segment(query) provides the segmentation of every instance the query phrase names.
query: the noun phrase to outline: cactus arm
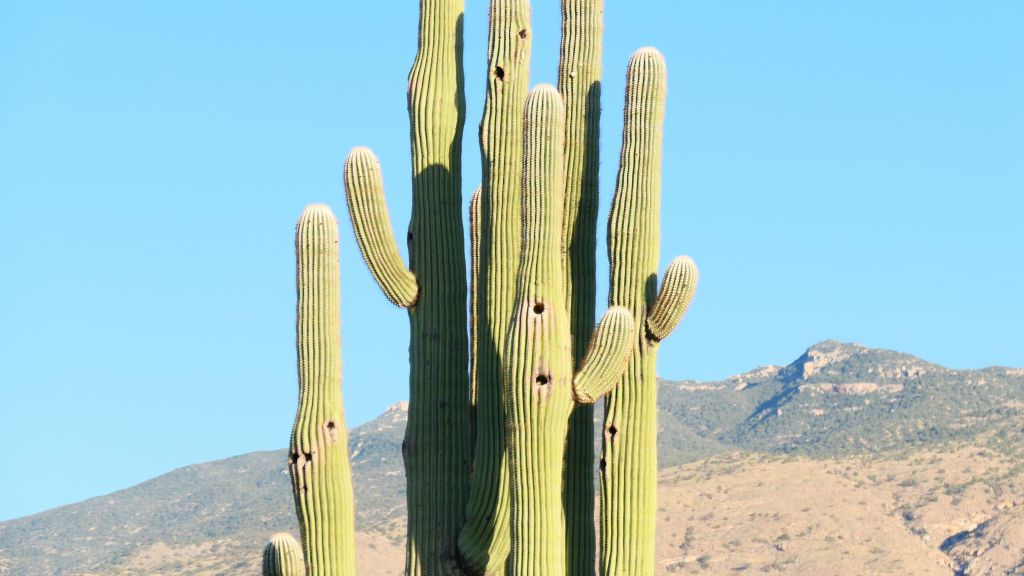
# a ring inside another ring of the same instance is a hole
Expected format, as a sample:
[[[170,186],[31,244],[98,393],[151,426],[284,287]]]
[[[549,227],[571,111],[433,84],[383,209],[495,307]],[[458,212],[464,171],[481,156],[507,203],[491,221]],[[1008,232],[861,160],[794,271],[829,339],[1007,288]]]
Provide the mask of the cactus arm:
[[[573,389],[576,402],[586,404],[592,404],[609,392],[614,385],[618,383],[633,351],[634,322],[631,311],[621,307],[612,307],[606,312],[593,332],[588,349],[573,380]]]
[[[459,538],[460,562],[469,574],[502,574],[510,547],[508,521],[509,492],[503,402],[503,358],[510,319],[515,306],[515,276],[519,262],[522,239],[521,205],[523,112],[528,91],[532,35],[529,0],[491,0],[489,12],[486,93],[483,116],[480,125],[480,145],[483,174],[481,200],[479,281],[474,288],[478,318],[473,345],[476,349],[476,362],[472,365],[476,384],[474,468],[466,521]]]
[[[573,361],[578,370],[584,357],[594,324],[596,295],[596,260],[602,40],[604,0],[561,0],[562,24],[558,84],[566,110],[565,187],[562,248],[565,256],[564,269],[567,304],[573,341]],[[591,576],[594,570],[596,549],[594,492],[594,426],[593,405],[577,404],[573,410],[568,437],[563,492],[567,529],[568,574],[572,576]]]
[[[384,195],[381,171],[377,158],[368,148],[358,147],[352,150],[345,163],[344,178],[347,205],[358,245],[363,258],[375,279],[387,298],[398,307],[408,308],[416,304],[418,289],[416,278],[403,263],[396,244]]]
[[[305,568],[301,546],[289,533],[274,533],[264,549],[262,565],[262,576],[305,576]]]
[[[305,209],[296,226],[297,344],[299,383],[299,401],[290,444],[290,468],[293,490],[308,566],[308,576],[351,576],[355,574],[354,509],[347,436],[341,393],[340,285],[337,222],[327,205],[311,205]]]
[[[656,359],[658,344],[646,338],[646,316],[655,299],[658,267],[662,127],[664,114],[666,79],[664,60],[656,50],[647,48],[637,51],[630,61],[627,74],[623,135],[619,171],[608,226],[608,251],[610,276],[609,305],[622,306],[631,311],[634,321],[633,353],[620,381],[607,396],[600,470],[601,496],[601,551],[600,572],[602,576],[655,573],[655,532],[657,476],[657,394]]]
[[[693,299],[699,277],[697,268],[692,259],[686,256],[679,256],[674,259],[666,271],[657,297],[647,316],[647,337],[651,340],[657,342],[668,336],[679,323]]]

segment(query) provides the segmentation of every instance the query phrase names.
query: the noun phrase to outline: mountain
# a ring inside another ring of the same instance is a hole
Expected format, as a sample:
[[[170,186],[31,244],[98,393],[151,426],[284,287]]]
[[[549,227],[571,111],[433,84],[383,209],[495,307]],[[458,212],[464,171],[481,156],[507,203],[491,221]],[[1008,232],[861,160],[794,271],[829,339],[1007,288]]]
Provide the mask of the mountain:
[[[662,382],[660,401],[662,425],[697,437],[693,443],[678,443],[668,435],[660,435],[660,449],[669,464],[679,464],[722,447],[764,452],[828,457],[901,452],[957,441],[978,440],[995,448],[1019,438],[1019,421],[1024,405],[1024,369],[994,367],[981,370],[955,370],[929,363],[907,354],[826,340],[812,347],[791,364],[783,367],[768,366],[719,382]]]
[[[827,340],[814,346],[789,365],[764,367],[718,382],[660,381],[659,462],[661,469],[658,547],[659,573],[705,574],[768,573],[805,574],[1024,574],[1024,369],[953,370],[900,353]],[[257,573],[261,547],[271,532],[296,529],[284,451],[261,452],[183,468],[120,492],[0,524],[0,576],[199,575]],[[401,574],[404,548],[404,478],[399,454],[407,409],[401,403],[350,434],[356,494],[360,575]]]

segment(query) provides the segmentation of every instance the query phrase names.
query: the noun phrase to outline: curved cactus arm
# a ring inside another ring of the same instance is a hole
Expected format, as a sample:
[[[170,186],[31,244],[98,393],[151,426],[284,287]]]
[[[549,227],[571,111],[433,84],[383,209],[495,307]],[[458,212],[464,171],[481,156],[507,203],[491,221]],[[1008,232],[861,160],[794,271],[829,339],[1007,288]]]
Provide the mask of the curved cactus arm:
[[[291,534],[282,532],[273,534],[264,549],[262,567],[262,576],[305,576],[305,567],[301,545]]]
[[[381,172],[378,160],[370,149],[358,146],[352,150],[345,163],[344,178],[347,204],[359,249],[372,274],[388,299],[399,307],[408,308],[414,305],[419,297],[416,277],[403,263],[396,244],[384,196]]]
[[[592,404],[605,395],[617,384],[627,366],[633,349],[634,323],[631,312],[625,308],[616,306],[608,309],[593,332],[587,351],[573,380],[573,391],[576,402],[583,404]]]
[[[670,334],[677,326],[691,303],[694,296],[699,276],[696,264],[689,256],[677,256],[671,263],[666,271],[657,297],[648,314],[646,321],[647,337],[654,342],[659,342]]]

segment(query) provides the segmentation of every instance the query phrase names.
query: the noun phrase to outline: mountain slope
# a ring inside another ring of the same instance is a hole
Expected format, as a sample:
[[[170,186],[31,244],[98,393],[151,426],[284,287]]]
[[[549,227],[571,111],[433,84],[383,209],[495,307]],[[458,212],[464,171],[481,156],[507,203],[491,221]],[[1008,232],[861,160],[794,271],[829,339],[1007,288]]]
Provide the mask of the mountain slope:
[[[899,353],[828,341],[814,346],[787,367],[765,367],[720,382],[660,382],[659,462],[663,470],[660,492],[659,573],[728,574],[751,571],[813,575],[834,569],[839,574],[1009,574],[1024,562],[1024,460],[1019,450],[1024,422],[1024,370],[1003,368],[968,371],[952,370]],[[196,575],[255,573],[265,537],[280,529],[297,533],[283,451],[270,451],[186,467],[120,492],[0,524],[0,576],[161,574]],[[399,455],[406,407],[397,404],[376,420],[352,431],[350,442],[356,491],[360,575],[399,574],[402,569],[404,526],[404,478]]]

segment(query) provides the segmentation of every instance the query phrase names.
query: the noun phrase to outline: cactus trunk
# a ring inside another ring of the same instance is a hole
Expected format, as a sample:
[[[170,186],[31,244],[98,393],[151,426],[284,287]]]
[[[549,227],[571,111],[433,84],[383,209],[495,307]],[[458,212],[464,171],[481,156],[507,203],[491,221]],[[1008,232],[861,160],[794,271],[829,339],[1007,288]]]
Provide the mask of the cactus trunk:
[[[535,89],[527,100],[524,143],[523,204],[523,249],[519,266],[515,310],[507,344],[506,363],[509,468],[511,476],[512,546],[509,568],[514,576],[565,574],[565,521],[562,506],[562,474],[565,438],[568,431],[568,418],[573,406],[571,344],[564,294],[561,246],[563,182],[564,108],[555,87],[543,86]]]
[[[656,362],[659,338],[652,334],[649,312],[654,309],[661,338],[673,329],[692,298],[697,273],[688,257],[670,268],[661,294],[656,294],[660,232],[659,227],[662,131],[666,89],[665,61],[655,49],[640,49],[629,62],[620,168],[608,227],[608,248],[611,282],[608,303],[629,309],[634,318],[633,353],[629,366],[607,400],[601,462],[601,575],[654,574],[657,473],[657,391]]]
[[[297,344],[299,383],[299,404],[291,438],[290,464],[293,492],[304,544],[309,576],[351,576],[355,575],[353,498],[347,439],[341,392],[340,287],[337,222],[327,205],[311,205],[303,213],[296,226]]]
[[[593,334],[579,370],[574,372],[571,334],[565,298],[565,273],[561,251],[564,198],[563,164],[565,110],[557,90],[551,86],[539,86],[530,93],[525,109],[522,212],[523,246],[517,277],[516,306],[506,343],[505,368],[505,394],[506,432],[511,488],[511,552],[508,571],[515,575],[566,574],[568,563],[563,487],[566,441],[570,419],[575,403],[592,403],[618,381],[632,350],[629,342],[634,327],[630,313],[624,308],[610,308]]]
[[[465,259],[461,206],[461,149],[465,110],[462,61],[463,0],[421,0],[418,51],[409,76],[408,104],[412,158],[412,211],[408,234],[409,267],[401,263],[388,219],[378,163],[369,150],[357,147],[348,158],[345,171],[346,197],[360,250],[382,290],[396,304],[407,309],[410,322],[410,378],[408,423],[402,449],[407,483],[408,540],[406,573],[410,576],[460,574],[457,562],[458,535],[464,523],[470,464],[469,344],[467,334]]]
[[[469,454],[468,352],[465,263],[461,202],[461,142],[465,113],[462,64],[463,1],[459,0],[425,0],[421,3],[419,49],[409,77],[408,101],[412,142],[413,198],[409,237],[410,270],[419,282],[419,300],[408,309],[410,321],[410,404],[403,451],[407,482],[408,531],[406,572],[409,576],[459,574],[455,561],[458,534],[464,520],[464,505],[468,494]]]
[[[565,292],[572,336],[574,366],[578,367],[583,359],[594,322],[596,293],[596,237],[598,202],[599,135],[603,14],[603,0],[562,0],[562,31],[558,85],[566,109],[565,186],[562,247],[564,251]],[[574,409],[570,420],[564,476],[563,495],[567,526],[568,575],[593,575],[596,551],[594,507],[594,418],[592,404],[579,404]]]
[[[471,574],[501,574],[509,551],[508,512],[509,502],[503,407],[502,360],[509,320],[514,307],[515,275],[521,248],[521,212],[520,201],[523,109],[528,91],[531,38],[529,1],[525,0],[496,0],[491,3],[488,37],[488,67],[486,101],[480,131],[483,178],[480,200],[478,281],[474,287],[474,342],[473,375],[476,395],[475,416],[476,434],[472,487],[467,509],[467,521],[460,537],[460,551],[464,567]]]

